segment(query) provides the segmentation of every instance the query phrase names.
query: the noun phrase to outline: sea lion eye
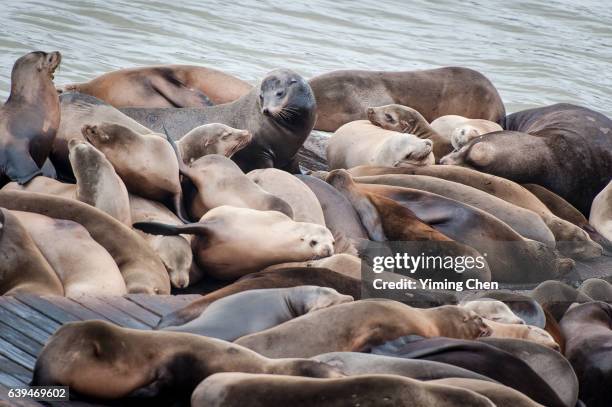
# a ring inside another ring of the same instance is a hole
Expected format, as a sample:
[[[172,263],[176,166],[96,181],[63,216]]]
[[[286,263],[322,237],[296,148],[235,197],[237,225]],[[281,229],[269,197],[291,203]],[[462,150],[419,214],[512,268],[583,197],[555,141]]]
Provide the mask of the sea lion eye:
[[[279,97],[283,97],[285,93],[285,91],[284,90],[280,90],[276,92],[276,96]]]
[[[394,120],[392,116],[390,114],[386,113],[385,114],[385,119],[390,122],[393,122]]]
[[[293,78],[295,79],[291,79],[289,83],[290,85],[293,84],[297,83],[297,79]]]
[[[319,243],[315,240],[311,240],[310,242],[310,246],[313,247],[314,247]]]

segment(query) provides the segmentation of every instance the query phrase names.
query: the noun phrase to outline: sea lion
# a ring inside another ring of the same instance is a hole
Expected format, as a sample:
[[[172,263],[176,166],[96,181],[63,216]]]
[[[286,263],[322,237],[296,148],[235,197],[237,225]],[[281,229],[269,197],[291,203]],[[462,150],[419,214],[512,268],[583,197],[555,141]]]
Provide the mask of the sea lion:
[[[298,287],[252,290],[231,295],[214,302],[203,311],[199,316],[184,325],[165,327],[164,330],[180,332],[186,332],[229,341],[233,341],[243,336],[270,328],[307,313],[339,304],[354,301],[351,296],[340,294],[332,288],[312,286],[296,286]]]
[[[536,326],[541,328],[545,328],[546,322],[546,317],[545,312],[541,305],[534,299],[528,295],[512,291],[500,290],[488,290],[480,293],[476,293],[473,297],[469,297],[470,300],[497,300],[502,302],[508,306],[513,313],[519,317],[528,325]]]
[[[115,399],[129,396],[165,398],[175,400],[189,396],[198,383],[208,376],[218,372],[236,371],[321,377],[336,377],[341,376],[336,369],[317,361],[294,359],[271,360],[237,345],[221,340],[185,333],[158,331],[145,331],[120,327],[105,321],[94,320],[66,323],[52,335],[38,357],[34,369],[32,386],[57,385],[70,386],[71,391],[88,396],[106,399]]]
[[[472,206],[482,210],[494,216],[504,222],[525,238],[541,242],[552,248],[555,248],[555,237],[539,215],[531,211],[510,203],[472,187],[462,184],[434,177],[419,175],[390,174],[385,175],[362,177],[355,178],[355,182],[369,184],[385,185],[417,189],[440,195]]]
[[[11,86],[9,98],[0,108],[0,187],[10,181],[15,181],[20,184],[24,184],[36,176],[42,174],[41,169],[51,150],[60,121],[60,110],[58,97],[53,84],[54,73],[61,63],[61,54],[57,52],[46,53],[41,51],[35,51],[27,54],[19,58],[13,66],[11,74]]]
[[[344,253],[336,253],[334,255],[320,259],[304,261],[305,262],[296,262],[276,264],[263,269],[262,272],[266,272],[288,268],[295,268],[297,267],[302,268],[307,267],[328,269],[341,274],[357,279],[362,279],[362,270],[361,259],[355,255]]]
[[[122,69],[105,73],[87,82],[70,84],[59,87],[62,92],[80,92],[94,96],[116,107],[195,107],[232,102],[250,91],[252,86],[236,77],[212,68],[188,65],[161,65]]]
[[[590,109],[569,104],[558,104],[541,108],[530,109],[512,114],[507,119],[506,131],[489,133],[473,140],[459,151],[451,154],[441,160],[441,164],[453,164],[465,166],[513,180],[519,183],[532,183],[540,185],[556,193],[568,201],[586,216],[590,210],[593,199],[609,183],[612,172],[612,121],[605,116]]]
[[[176,288],[186,288],[190,283],[190,269],[193,262],[193,254],[191,248],[191,243],[188,236],[165,236],[148,234],[135,229],[138,234],[145,240],[162,261],[168,273],[170,280],[172,286]],[[150,200],[131,194],[129,197],[129,205],[131,212],[131,217],[134,222],[144,222],[149,221],[162,222],[177,225],[183,224],[181,220],[175,215],[165,206],[158,202]]]
[[[535,326],[514,324],[501,323],[484,318],[484,322],[492,329],[491,337],[498,338],[509,338],[520,339],[533,342],[552,349],[559,351],[560,347],[559,345],[550,334],[543,329]]]
[[[501,301],[490,299],[484,299],[480,300],[476,300],[462,301],[459,305],[476,313],[487,320],[508,324],[525,324],[525,321],[512,312],[512,310],[506,304]]]
[[[454,115],[445,115],[438,118],[431,122],[431,128],[438,132],[441,138],[448,141],[451,145],[451,149],[449,153],[453,150],[458,150],[472,139],[486,133],[504,130],[498,123],[482,119],[470,119],[462,116]]]
[[[570,286],[562,282],[553,280],[549,280],[541,283],[531,292],[531,297],[535,300],[559,322],[570,306],[574,303],[583,303],[593,301],[590,297]]]
[[[436,162],[442,157],[454,150],[448,137],[443,137],[431,127],[425,118],[417,111],[409,107],[395,104],[385,106],[371,107],[367,108],[367,116],[369,121],[373,124],[388,130],[404,133],[412,134],[422,139],[430,139],[433,143],[433,152]]]
[[[152,134],[142,135],[122,125],[113,123],[103,123],[95,125],[84,125],[81,131],[84,137],[105,155],[123,181],[130,192],[146,198],[168,203],[182,221],[188,222],[183,203],[181,185],[179,177],[179,168],[178,157],[170,142],[161,134]]]
[[[84,226],[95,241],[105,248],[112,257],[119,268],[124,279],[129,293],[170,294],[170,285],[168,275],[161,261],[149,247],[136,233],[120,222],[103,212],[86,204],[69,199],[31,192],[11,191],[0,191],[0,206],[10,210],[17,210],[36,213],[58,219],[71,220]]]
[[[407,188],[367,184],[357,184],[353,182],[347,172],[335,171],[328,176],[328,182],[337,187],[353,189],[357,193],[371,193],[393,200],[413,211],[418,218],[449,238],[473,248],[481,254],[487,253],[486,261],[490,268],[492,281],[525,283],[540,281],[567,273],[573,266],[574,262],[570,259],[559,258],[555,251],[538,242],[525,239],[507,225],[485,212],[471,206],[431,193]],[[521,270],[530,270],[530,273],[520,273]]]
[[[371,353],[381,355],[413,359],[436,361],[464,368],[488,377],[504,385],[519,391],[542,405],[557,407],[572,407],[575,405],[566,403],[567,398],[562,399],[559,393],[536,371],[527,363],[517,356],[489,344],[482,340],[474,341],[469,341],[450,338],[427,338],[411,335],[394,340],[373,348]],[[567,394],[565,389],[562,394]]]
[[[426,309],[414,308],[396,301],[388,300],[360,300],[354,302],[341,304],[293,319],[270,329],[242,337],[234,342],[266,356],[275,358],[286,357],[311,357],[324,353],[338,351],[364,351],[392,339],[411,334],[417,334],[428,337],[441,336],[468,339],[491,335],[491,330],[477,314],[459,307],[450,305]],[[309,332],[319,332],[316,336],[306,334]]]
[[[432,151],[433,142],[428,139],[420,139],[413,135],[383,129],[365,120],[360,120],[342,125],[331,137],[327,145],[327,158],[330,169],[351,168],[360,165],[402,166],[407,164],[426,165],[435,163]]]
[[[478,189],[510,203],[537,213],[554,235],[556,242],[556,248],[562,253],[570,257],[578,259],[586,259],[598,257],[602,254],[601,245],[592,240],[588,233],[582,229],[582,225],[577,226],[560,217],[555,214],[533,194],[525,188],[518,184],[506,179],[464,167],[448,165],[398,167],[397,168],[361,166],[350,169],[349,172],[353,177],[398,174],[409,174],[430,176],[463,184]]]
[[[324,215],[320,204],[316,196],[308,186],[304,184],[301,180],[292,175],[274,168],[252,170],[246,176],[264,190],[280,198],[291,206],[293,213],[293,220],[300,222],[308,222],[326,226]]]
[[[56,219],[35,213],[16,211],[11,211],[26,229],[39,249],[60,279],[64,288],[65,297],[78,297],[84,295],[116,295],[121,296],[127,294],[126,285],[118,267],[109,253],[91,237],[87,230],[79,224],[70,220]]]
[[[200,383],[194,391],[191,398],[191,407],[247,407],[279,405],[297,407],[323,406],[330,407],[338,407],[350,405],[359,406],[377,406],[385,404],[401,407],[448,407],[460,405],[479,407],[495,407],[494,402],[474,391],[458,387],[427,383],[404,377],[386,374],[368,375],[321,380],[268,374],[223,373],[213,375]],[[534,405],[522,404],[521,407]]]
[[[397,104],[411,107],[421,113],[428,122],[446,114],[458,114],[467,117],[485,119],[502,124],[505,118],[505,108],[497,91],[491,82],[479,72],[467,68],[457,67],[446,67],[435,69],[414,71],[394,72],[347,70],[335,71],[314,77],[309,81],[318,102],[316,130],[334,131],[346,123],[367,118],[366,111],[367,107]]]
[[[607,281],[602,279],[596,278],[592,278],[584,281],[578,289],[578,291],[589,297],[596,301],[602,301],[612,303],[612,285]]]
[[[161,108],[157,109],[137,108],[125,108],[120,111],[153,131],[162,132],[165,128],[171,137],[178,139],[199,125],[216,122],[225,124],[234,128],[248,130],[253,137],[249,145],[236,153],[232,158],[245,173],[254,169],[274,167],[298,172],[296,154],[313,128],[316,116],[316,102],[310,86],[301,76],[290,70],[282,69],[269,72],[264,79],[248,93],[234,102],[216,106],[199,108]]]
[[[571,204],[563,198],[555,193],[539,185],[526,183],[521,185],[528,190],[534,195],[552,212],[557,216],[570,222],[576,225],[581,226],[588,224],[587,218]]]
[[[15,215],[9,211],[0,207],[0,257],[2,261],[0,265],[0,295],[34,294],[39,295],[63,295],[64,291],[62,283],[53,269],[39,249],[28,232]]]
[[[602,235],[608,240],[612,240],[612,179],[603,190],[597,194],[592,203],[589,218],[589,223]]]
[[[304,222],[296,222],[284,214],[276,211],[262,211],[245,208],[240,208],[224,205],[208,211],[199,222],[185,225],[175,225],[153,222],[135,222],[134,227],[147,233],[166,235],[193,234],[192,247],[195,262],[204,272],[213,277],[225,280],[238,278],[246,274],[258,271],[272,264],[294,261],[302,261],[313,258],[333,255],[333,237],[330,231],[323,226]]]
[[[228,205],[241,208],[248,208],[266,211],[278,211],[292,218],[295,216],[292,207],[283,199],[266,191],[245,175],[237,164],[225,156],[212,154],[200,158],[188,166],[180,164],[180,172],[187,179],[183,184],[187,209],[192,219],[199,219],[210,210],[219,206]]]
[[[570,308],[560,321],[561,329],[566,339],[566,350],[565,355],[574,368],[579,382],[579,397],[587,406],[609,406],[612,402],[612,391],[609,384],[612,379],[612,358],[610,352],[610,347],[612,343],[612,306],[608,303],[598,301],[578,305]]]
[[[427,383],[434,384],[445,385],[473,391],[486,397],[494,403],[498,407],[544,407],[523,394],[509,387],[489,381],[485,381],[473,379],[457,378],[445,378],[431,381]]]
[[[219,154],[231,158],[233,154],[240,150],[250,143],[252,136],[250,132],[246,130],[238,130],[220,123],[212,123],[196,127],[188,133],[176,143],[178,147],[180,154],[185,164],[190,164],[199,158],[206,155],[213,154]]]

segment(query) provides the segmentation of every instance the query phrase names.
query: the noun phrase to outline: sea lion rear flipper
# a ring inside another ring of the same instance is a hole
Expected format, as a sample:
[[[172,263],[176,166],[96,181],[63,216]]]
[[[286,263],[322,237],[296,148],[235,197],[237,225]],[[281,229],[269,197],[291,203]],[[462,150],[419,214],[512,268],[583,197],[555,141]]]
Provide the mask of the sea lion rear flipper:
[[[187,224],[191,222],[191,220],[186,209],[183,198],[184,196],[182,185],[181,182],[181,191],[177,195],[173,197],[174,210],[176,215],[183,223]],[[164,123],[162,125],[166,138],[170,144],[174,151],[178,162],[179,170],[179,174],[189,177],[189,170],[187,166],[184,162],[181,155],[180,151],[176,142],[168,133]]]
[[[136,229],[149,234],[169,236],[174,236],[182,234],[194,234],[200,236],[205,236],[208,231],[206,225],[199,223],[192,223],[184,225],[178,225],[166,224],[158,222],[136,222],[132,226]]]
[[[32,157],[28,154],[20,154],[19,157],[12,157],[12,155],[9,151],[8,157],[9,159],[7,164],[5,173],[7,177],[21,185],[25,184],[37,176],[42,175],[42,171],[34,161]]]
[[[164,79],[157,77],[152,78],[151,83],[152,88],[161,96],[174,106],[178,108],[204,106],[212,106],[214,105],[204,93],[196,89],[190,89],[187,87],[172,74],[164,75]]]

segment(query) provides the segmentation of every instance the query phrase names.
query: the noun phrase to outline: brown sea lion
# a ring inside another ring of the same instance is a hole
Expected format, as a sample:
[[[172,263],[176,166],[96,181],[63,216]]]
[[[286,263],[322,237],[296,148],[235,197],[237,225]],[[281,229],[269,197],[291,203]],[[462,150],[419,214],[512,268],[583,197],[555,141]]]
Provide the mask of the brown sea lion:
[[[55,219],[35,213],[16,211],[11,211],[26,229],[43,255],[60,279],[64,288],[65,297],[78,297],[84,295],[126,295],[127,291],[125,282],[118,267],[109,253],[91,237],[85,228],[77,223],[69,220]]]
[[[253,407],[277,405],[281,406],[304,407],[316,406],[343,407],[348,405],[368,407],[380,406],[386,404],[398,407],[444,407],[459,406],[492,407],[496,405],[486,397],[461,387],[427,383],[405,377],[385,374],[367,375],[324,380],[265,374],[231,373],[221,373],[212,376],[200,383],[193,393],[191,399],[191,407]],[[534,404],[514,404],[518,406],[538,406]]]
[[[58,219],[71,220],[84,226],[95,241],[105,248],[112,257],[119,268],[124,279],[129,293],[170,294],[170,285],[168,275],[161,261],[143,240],[136,233],[120,222],[103,212],[86,204],[72,200],[38,193],[15,191],[0,191],[0,206],[10,210],[18,210],[36,213]]]
[[[42,174],[41,169],[51,150],[60,121],[60,110],[58,97],[53,84],[54,73],[61,61],[61,54],[57,52],[46,53],[41,51],[27,53],[16,61],[12,69],[10,95],[4,105],[0,106],[0,187],[9,181],[15,181],[20,184],[24,184],[36,176]]]
[[[521,185],[528,190],[534,195],[552,212],[557,216],[570,222],[576,225],[581,226],[588,224],[587,218],[579,211],[562,197],[551,191],[539,185],[526,183]]]
[[[25,228],[14,214],[7,210],[0,207],[0,257],[2,261],[0,265],[0,295],[34,294],[39,295],[63,295],[64,291],[62,283]]]
[[[498,407],[544,407],[518,391],[506,386],[488,381],[460,378],[447,378],[430,381],[429,383],[455,387],[473,391],[489,399]]]
[[[61,91],[72,92],[81,92],[101,99],[117,108],[134,106],[143,107],[195,107],[232,102],[250,91],[252,86],[236,77],[212,68],[188,65],[162,65],[122,69],[103,74],[85,83],[68,84],[60,87]]]
[[[589,297],[596,301],[602,301],[612,303],[612,285],[607,281],[602,279],[596,278],[591,278],[584,281],[578,289],[578,291]]]
[[[170,397],[174,400],[188,397],[199,382],[213,373],[235,371],[321,377],[335,377],[342,376],[336,369],[317,361],[294,359],[271,360],[240,346],[224,341],[186,333],[138,330],[119,327],[104,320],[65,323],[48,341],[37,359],[33,375],[32,386],[59,385],[70,386],[71,391],[88,396],[109,399],[115,399],[128,396],[137,397]]]
[[[465,166],[513,180],[519,183],[531,183],[540,185],[558,194],[573,205],[587,217],[594,197],[609,183],[612,172],[612,120],[601,114],[589,109],[569,104],[557,104],[541,108],[530,109],[512,114],[506,120],[506,131],[486,134],[475,139],[459,151],[451,154],[442,160],[441,164],[453,164]]]
[[[364,351],[371,347],[402,336],[414,334],[428,337],[441,336],[465,339],[474,339],[491,334],[491,330],[477,314],[459,307],[450,305],[426,309],[414,308],[396,301],[386,300],[361,300],[350,303],[341,304],[293,319],[273,328],[240,338],[234,342],[269,357],[312,357],[323,353],[339,351]],[[306,334],[306,332],[320,332],[315,336]]]
[[[196,127],[188,133],[176,143],[178,147],[180,154],[185,164],[189,164],[203,156],[211,154],[219,154],[231,158],[233,154],[245,147],[250,143],[252,136],[248,130],[238,130],[220,123],[212,123]]]
[[[178,332],[186,332],[229,341],[233,341],[243,336],[270,328],[307,313],[339,304],[354,301],[351,296],[340,294],[332,288],[313,286],[299,286],[286,288],[252,290],[231,295],[214,302],[197,317],[187,323],[182,325],[167,327],[163,329]]]
[[[245,208],[240,208],[223,205],[210,210],[196,223],[184,225],[176,225],[153,222],[135,222],[134,227],[147,233],[165,235],[194,234],[192,241],[195,262],[205,273],[218,279],[229,280],[241,277],[246,274],[258,271],[272,264],[331,256],[333,252],[333,237],[330,231],[323,226],[304,222],[296,222],[284,214],[276,211],[262,211]]]
[[[486,119],[502,124],[505,118],[505,108],[497,91],[491,82],[480,73],[467,68],[457,67],[446,67],[435,69],[414,71],[394,72],[347,70],[335,71],[314,77],[309,82],[317,99],[318,113],[315,129],[327,131],[334,131],[343,124],[353,121],[367,118],[366,111],[368,107],[398,104],[411,107],[419,112],[430,122],[440,116],[451,114],[458,114],[466,117]]]
[[[553,280],[549,280],[541,283],[530,293],[531,297],[537,301],[541,305],[544,310],[549,312],[559,322],[563,316],[573,303],[583,303],[593,301],[590,297],[571,286],[562,282]]]

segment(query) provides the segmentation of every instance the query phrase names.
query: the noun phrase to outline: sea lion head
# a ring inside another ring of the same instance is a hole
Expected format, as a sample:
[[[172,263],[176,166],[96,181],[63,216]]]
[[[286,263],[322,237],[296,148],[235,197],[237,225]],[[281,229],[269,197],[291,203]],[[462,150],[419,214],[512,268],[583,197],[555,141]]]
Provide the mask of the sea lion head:
[[[531,326],[527,325],[527,333],[524,339],[531,341],[555,350],[560,351],[560,347],[549,333],[543,329],[535,326]]]
[[[434,312],[439,314],[442,319],[441,323],[442,331],[441,336],[445,336],[457,338],[473,339],[490,336],[493,332],[492,328],[488,326],[482,317],[472,311],[458,306],[450,305],[446,305],[430,309]]]
[[[99,149],[104,146],[112,145],[119,141],[125,142],[137,137],[138,135],[130,129],[119,124],[106,122],[95,125],[86,124],[81,129],[82,134],[86,140]]]
[[[306,80],[298,74],[288,69],[279,69],[271,72],[263,79],[259,87],[258,104],[262,115],[272,118],[276,122],[286,127],[299,126],[303,126],[305,122],[310,121],[314,127],[316,104],[314,95],[310,86]]]
[[[31,81],[32,77],[38,76],[38,73],[45,73],[49,79],[53,80],[55,71],[59,66],[61,62],[61,53],[58,51],[48,53],[41,51],[34,51],[36,52],[31,52],[19,58],[15,63],[12,70],[11,79],[12,83],[23,81]]]
[[[249,144],[252,139],[252,134],[247,130],[236,129],[221,123],[209,123],[195,128],[185,135],[181,141],[181,145],[186,144],[193,154],[187,154],[190,163],[204,155],[217,154],[222,155],[229,158]]]
[[[480,132],[474,126],[468,125],[464,125],[454,129],[451,133],[451,143],[455,150],[457,151],[467,144],[473,139],[479,136]]]
[[[301,222],[295,222],[300,225],[299,236],[299,240],[297,247],[300,252],[309,253],[311,259],[315,259],[328,257],[334,254],[334,245],[335,241],[331,232],[325,227],[317,224]]]
[[[377,154],[376,161],[373,165],[390,166],[397,167],[415,165],[429,165],[434,163],[433,150],[433,142],[428,139],[421,139],[412,134],[396,133],[393,137],[389,138]]]
[[[512,311],[506,304],[501,301],[490,299],[481,299],[474,301],[468,301],[461,304],[461,306],[476,313],[482,317],[496,322],[512,324],[526,324],[523,320],[512,312]]]
[[[375,107],[369,107],[367,110],[367,116],[371,123],[382,128],[403,133],[407,133],[414,134],[420,124],[427,123],[424,117],[416,110],[409,107],[396,104],[392,104],[388,105]]]
[[[169,275],[170,281],[173,287],[180,288],[186,288],[189,284],[189,274],[193,259],[193,255],[190,242],[182,236],[163,236],[158,239],[158,246],[157,251]]]
[[[304,305],[304,313],[312,312],[318,310],[330,307],[334,305],[355,301],[353,297],[349,295],[345,295],[338,293],[335,289],[327,287],[309,286],[299,288],[306,288],[309,290],[306,292],[307,298]]]

